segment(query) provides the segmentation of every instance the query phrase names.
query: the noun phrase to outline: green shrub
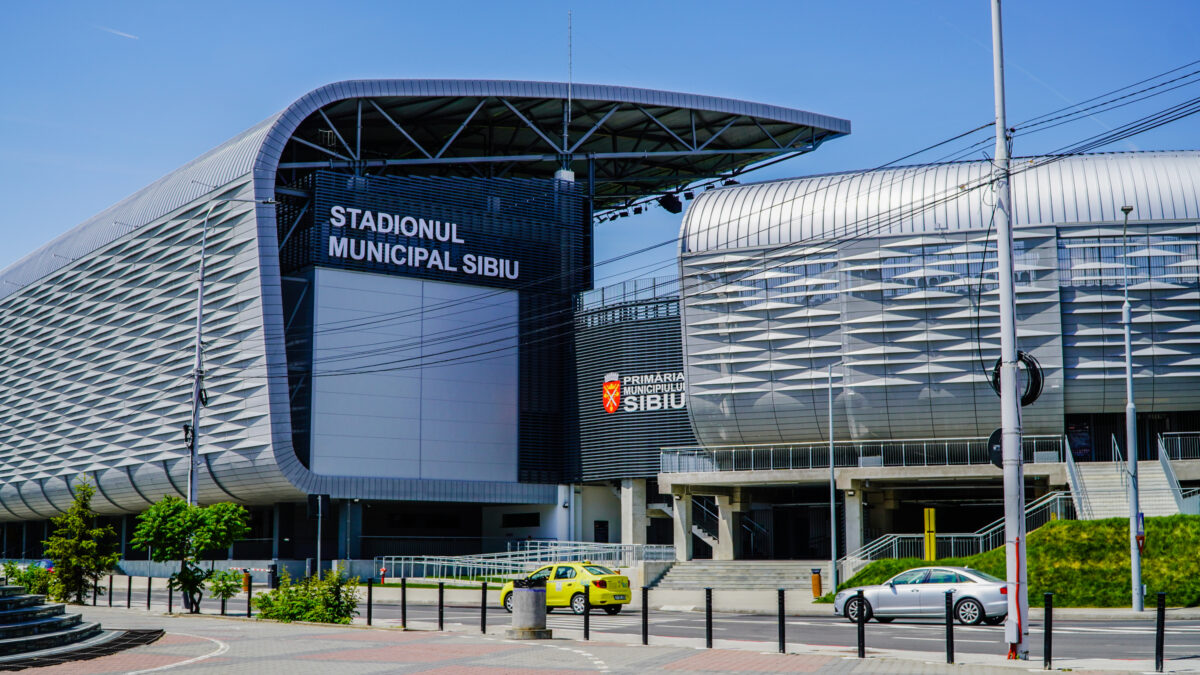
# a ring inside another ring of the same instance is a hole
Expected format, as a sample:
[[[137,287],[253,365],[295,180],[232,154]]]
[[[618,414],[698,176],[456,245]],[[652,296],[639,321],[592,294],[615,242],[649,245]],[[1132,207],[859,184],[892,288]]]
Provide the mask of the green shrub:
[[[3,564],[3,574],[8,579],[8,584],[22,586],[26,589],[26,594],[41,595],[48,595],[52,574],[46,569],[39,566],[29,565],[21,570],[17,564],[10,561]]]
[[[242,588],[243,573],[237,570],[231,569],[225,571],[215,572],[209,579],[208,584],[211,595],[219,600],[227,600],[235,596]]]
[[[261,617],[286,622],[299,621],[348,624],[357,613],[357,597],[358,577],[349,578],[339,570],[327,571],[322,579],[314,577],[294,582],[285,569],[280,576],[279,588],[255,596],[253,602]]]
[[[1030,604],[1038,604],[1044,592],[1053,592],[1056,607],[1128,607],[1131,603],[1129,540],[1129,520],[1124,518],[1086,521],[1054,520],[1028,535],[1027,560]],[[1146,545],[1142,560],[1142,581],[1147,587],[1148,598],[1158,591],[1166,592],[1169,606],[1200,606],[1200,516],[1177,515],[1145,519]],[[915,558],[879,560],[869,565],[839,586],[839,590],[852,587],[879,584],[904,570],[932,564],[971,567],[1001,578],[1006,578],[1005,550],[1001,547],[974,556],[944,559],[931,563]]]

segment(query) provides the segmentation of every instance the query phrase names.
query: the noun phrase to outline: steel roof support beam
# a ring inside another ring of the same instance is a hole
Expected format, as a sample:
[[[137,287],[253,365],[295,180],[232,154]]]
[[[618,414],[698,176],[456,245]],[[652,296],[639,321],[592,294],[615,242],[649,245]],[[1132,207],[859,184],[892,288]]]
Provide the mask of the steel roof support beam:
[[[733,116],[723,127],[696,149],[698,150],[702,150],[719,137],[742,116]]]
[[[371,167],[418,165],[521,162],[553,162],[559,159],[558,155],[541,154],[507,156],[445,157],[402,159],[365,160],[359,163],[347,158],[339,161],[280,162],[279,168],[284,169],[351,168],[356,166]],[[778,155],[796,152],[798,148],[784,148],[760,149],[741,148],[718,150],[702,150],[641,151],[619,152],[587,153],[597,160],[624,159],[644,159],[691,156],[701,157],[740,154]]]
[[[345,140],[336,127],[322,109],[318,109],[317,111],[324,121],[329,125],[332,132],[334,134],[345,149],[347,153],[351,154],[354,160],[358,160],[359,156],[354,151]]]
[[[596,131],[601,128],[604,124],[621,106],[621,104],[616,104],[581,137],[570,148],[567,152],[572,154]]]
[[[692,150],[698,149],[693,145],[688,143],[679,136],[654,115],[638,104],[636,108],[648,117],[658,126],[665,131],[681,145]]]
[[[768,130],[764,128],[757,118],[752,118],[755,125],[759,130],[779,148],[784,148],[785,146],[780,143]]]
[[[351,158],[318,145],[296,136],[293,136],[291,140],[325,153],[342,160],[347,161],[353,161]]]
[[[549,146],[555,150],[557,154],[566,154],[565,149],[559,147],[555,141],[548,136],[506,99],[501,98],[500,101],[507,107],[532,130],[544,140]]]
[[[387,121],[419,151],[427,158],[434,157],[419,143],[398,123],[380,106],[376,103],[374,99],[368,99],[368,101],[380,114]]]
[[[435,158],[441,158],[447,150],[458,137],[477,113],[487,100],[487,98],[482,98],[476,105],[472,111],[460,125],[435,156]]]

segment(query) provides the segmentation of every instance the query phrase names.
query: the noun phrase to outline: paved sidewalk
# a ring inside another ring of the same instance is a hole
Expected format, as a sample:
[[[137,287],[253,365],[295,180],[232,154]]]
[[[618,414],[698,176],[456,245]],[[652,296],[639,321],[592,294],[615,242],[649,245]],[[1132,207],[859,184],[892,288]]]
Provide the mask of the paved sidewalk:
[[[585,643],[575,632],[556,632],[556,640],[535,642],[520,642],[503,639],[501,626],[487,636],[469,632],[436,632],[430,625],[416,624],[413,630],[264,622],[206,616],[166,616],[158,612],[84,607],[84,616],[112,628],[164,628],[168,634],[159,642],[111,656],[31,671],[39,673],[132,673],[153,672],[265,675],[412,673],[495,675],[506,673],[633,673],[786,672],[1010,675],[1040,668],[1040,663],[1004,661],[1001,657],[964,656],[957,665],[944,664],[944,654],[869,650],[867,660],[854,659],[854,649],[789,644],[789,654],[776,654],[772,644],[717,640],[713,650],[703,649],[702,640],[657,638],[647,648],[637,644],[637,636],[604,635]],[[1056,667],[1094,673],[1141,672],[1152,670],[1152,663],[1134,661],[1056,662]]]

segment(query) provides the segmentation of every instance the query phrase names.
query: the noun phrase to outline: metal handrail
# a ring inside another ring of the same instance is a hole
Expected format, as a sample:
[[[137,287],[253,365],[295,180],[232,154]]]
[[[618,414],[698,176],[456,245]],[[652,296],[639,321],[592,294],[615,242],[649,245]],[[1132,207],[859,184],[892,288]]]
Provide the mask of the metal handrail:
[[[1160,434],[1161,447],[1165,447],[1170,459],[1177,460],[1200,459],[1200,432],[1168,432]]]
[[[1159,460],[1170,487],[1178,509],[1181,514],[1200,514],[1200,488],[1183,489],[1179,481],[1173,466],[1162,434],[1157,437]]]
[[[803,443],[783,444],[666,447],[660,450],[660,471],[666,473],[812,469],[829,468],[829,443],[807,442]],[[978,437],[932,439],[897,439],[882,441],[842,441],[834,443],[834,465],[840,467],[877,466],[930,466],[988,464],[990,460],[986,438]],[[1046,453],[1053,453],[1053,462],[1064,461],[1066,443],[1064,435],[1025,436],[1022,450],[1023,462],[1036,462]]]
[[[1067,446],[1065,455],[1069,481],[1072,488],[1072,493],[1076,508],[1084,519],[1093,519],[1093,513],[1086,487],[1073,456],[1073,451],[1067,438],[1066,442]]]
[[[1110,434],[1113,456],[1113,465],[1115,469],[1121,477],[1123,489],[1128,493],[1130,489],[1130,480],[1131,476],[1128,465],[1126,461],[1114,433]]]
[[[886,558],[917,557],[924,553],[924,534],[889,534],[878,538],[853,553],[838,559],[839,578],[848,579],[862,567],[872,561]],[[940,557],[959,557],[977,554],[1004,545],[1004,519],[1000,519],[972,533],[947,533],[935,535],[935,545]],[[1028,504],[1025,509],[1026,531],[1032,531],[1054,519],[1075,519],[1075,503],[1068,492],[1056,491],[1048,493]]]
[[[485,577],[517,577],[545,563],[587,561],[618,567],[628,567],[642,561],[674,561],[674,546],[641,544],[604,544],[589,542],[565,542],[550,540],[517,542],[522,550],[499,553],[462,556],[378,556],[374,558],[374,568],[384,570],[381,576],[398,577],[457,578],[470,579]]]

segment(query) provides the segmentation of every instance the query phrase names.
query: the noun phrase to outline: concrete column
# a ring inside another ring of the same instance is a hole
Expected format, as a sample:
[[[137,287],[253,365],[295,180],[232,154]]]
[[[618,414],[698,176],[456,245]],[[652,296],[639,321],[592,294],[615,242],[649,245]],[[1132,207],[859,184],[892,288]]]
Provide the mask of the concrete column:
[[[733,502],[731,497],[717,495],[715,499],[718,512],[717,533],[718,544],[713,551],[713,560],[733,560],[737,558],[740,540],[740,532],[737,521],[737,504]]]
[[[621,485],[621,534],[620,543],[625,544],[646,544],[648,522],[646,506],[646,479],[623,479]]]
[[[693,549],[692,544],[693,540],[692,525],[692,496],[688,494],[673,494],[673,538],[677,561],[687,561],[692,559]]]
[[[844,490],[845,528],[845,550],[848,554],[858,550],[862,547],[863,520],[862,497],[863,493],[861,489]]]

